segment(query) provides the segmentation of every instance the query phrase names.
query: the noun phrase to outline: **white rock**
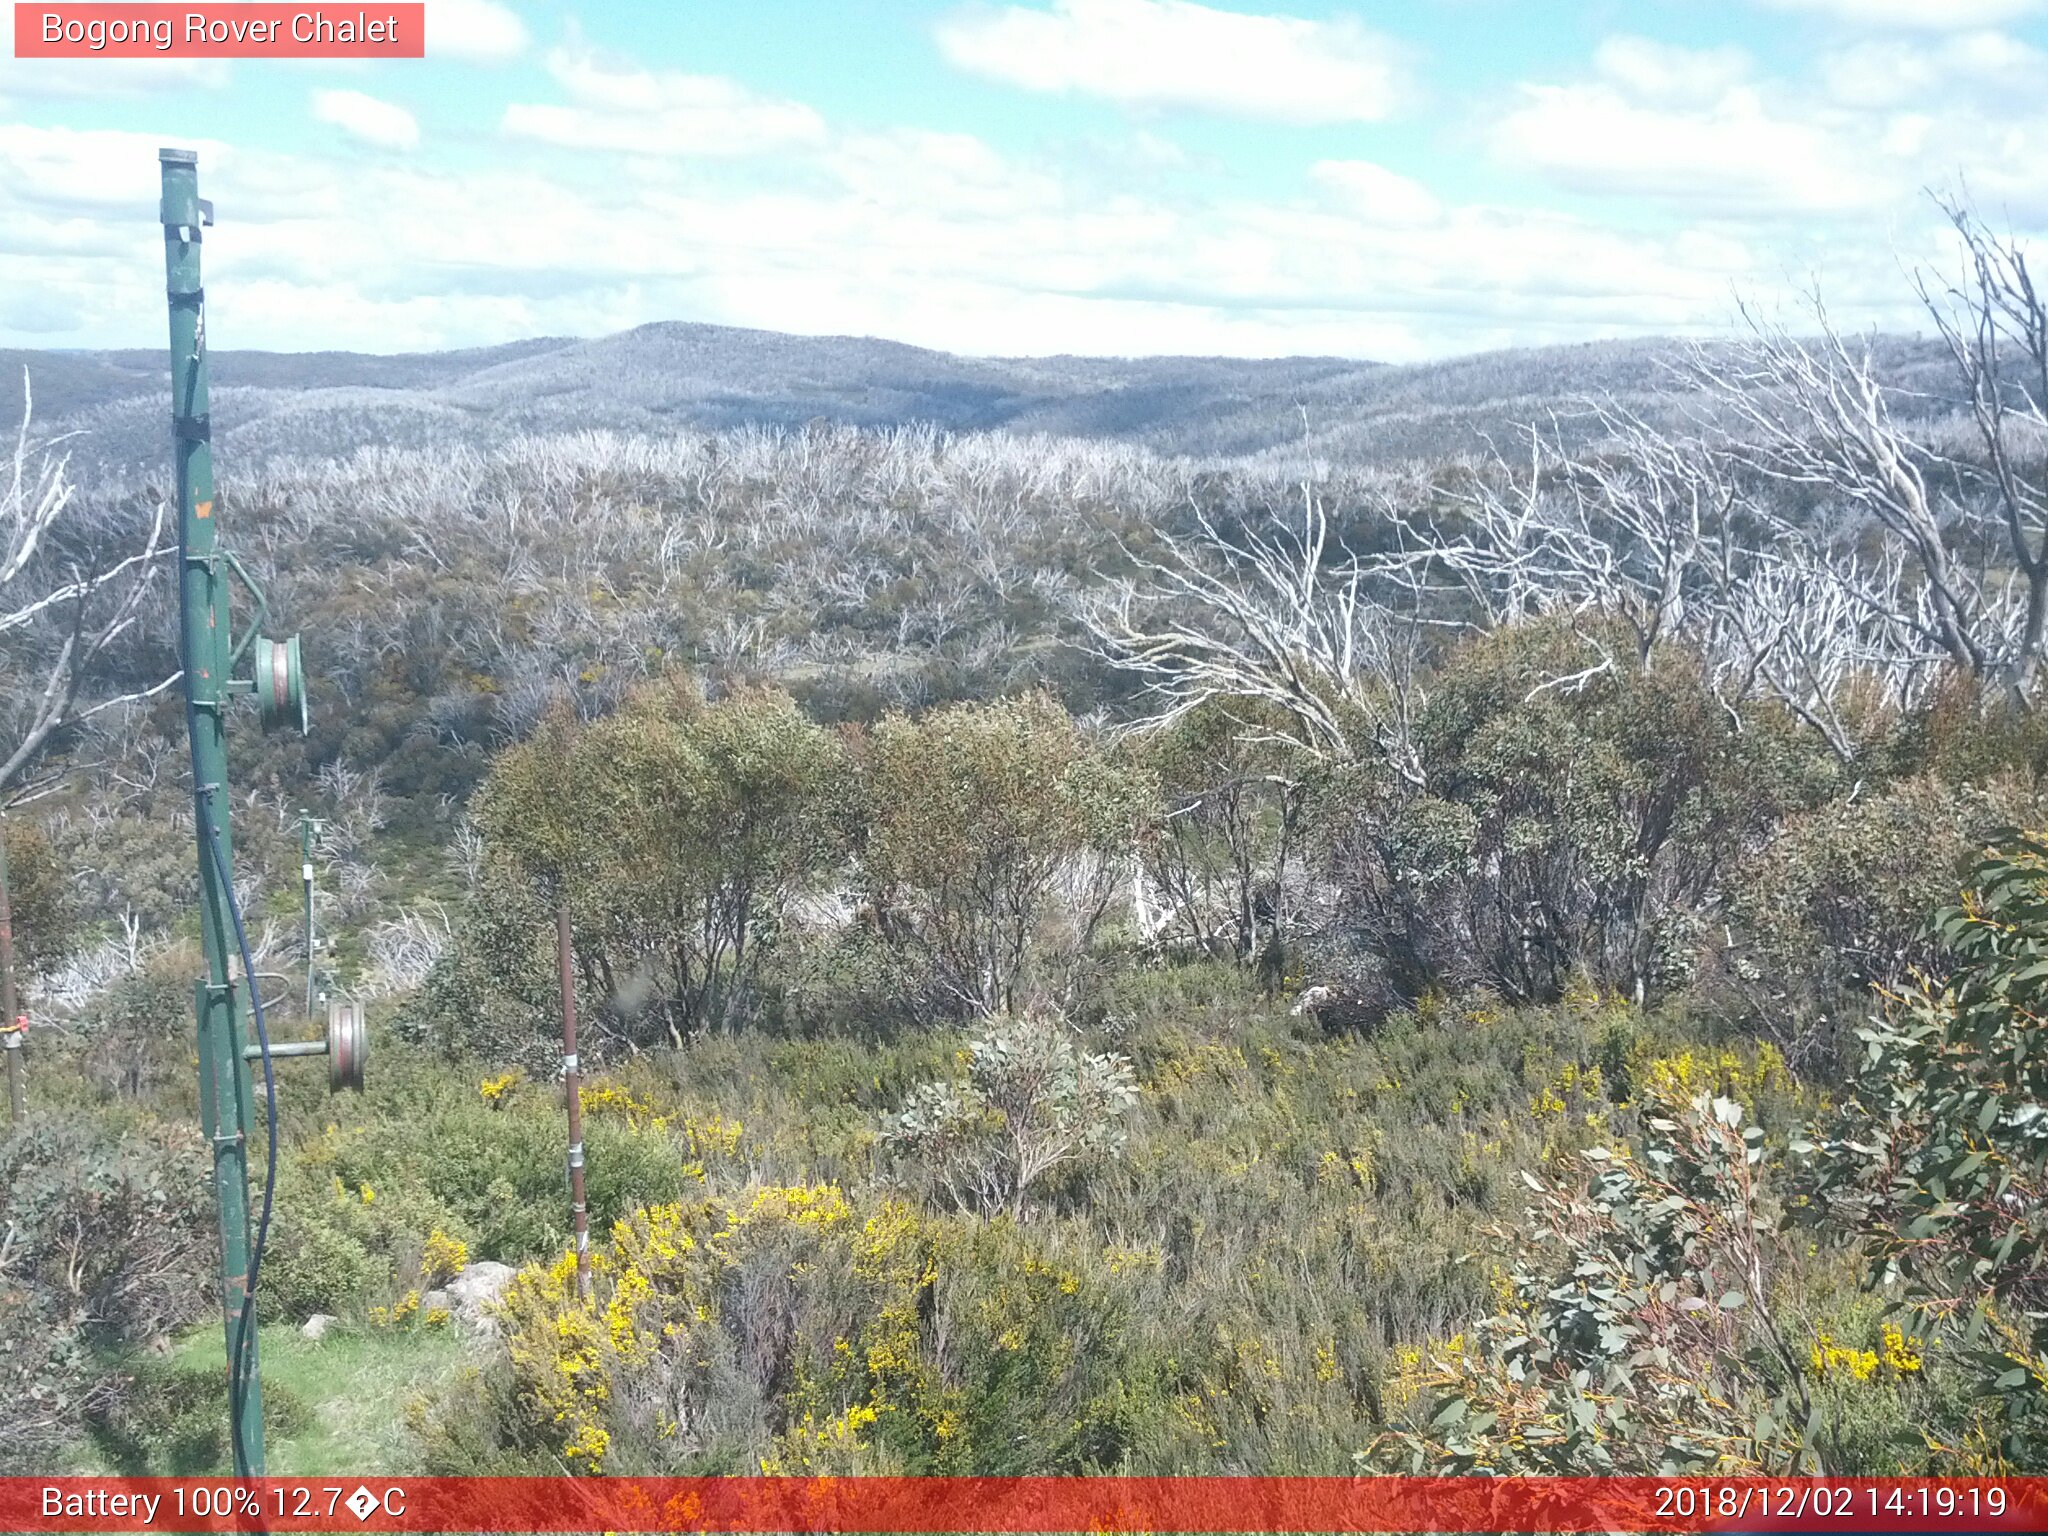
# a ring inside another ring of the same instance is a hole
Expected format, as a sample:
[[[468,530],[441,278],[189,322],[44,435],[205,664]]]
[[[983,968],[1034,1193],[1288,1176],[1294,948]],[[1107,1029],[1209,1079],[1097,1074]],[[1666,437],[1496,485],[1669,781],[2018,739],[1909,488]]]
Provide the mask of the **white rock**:
[[[450,1309],[457,1321],[480,1333],[496,1333],[498,1324],[491,1307],[502,1295],[517,1273],[513,1267],[492,1261],[476,1261],[447,1283],[446,1288]]]
[[[1290,1016],[1300,1017],[1314,1012],[1334,999],[1336,993],[1332,987],[1318,984],[1302,991],[1290,1012]]]
[[[334,1315],[321,1313],[314,1313],[302,1324],[299,1331],[304,1338],[316,1342],[324,1338],[339,1321]]]

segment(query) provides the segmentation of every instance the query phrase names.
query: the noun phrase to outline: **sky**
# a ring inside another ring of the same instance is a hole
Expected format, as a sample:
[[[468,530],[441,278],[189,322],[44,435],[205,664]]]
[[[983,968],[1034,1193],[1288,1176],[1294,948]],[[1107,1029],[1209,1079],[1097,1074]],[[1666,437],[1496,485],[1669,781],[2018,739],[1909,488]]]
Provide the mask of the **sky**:
[[[2027,239],[2048,226],[2048,0],[1232,0],[604,0],[427,0],[427,58],[377,61],[0,60],[0,346],[159,347],[165,337],[156,149],[197,149],[201,191],[219,211],[204,248],[212,347],[424,351],[679,320],[895,340],[974,355],[1312,354],[1408,361],[1513,346],[1727,329],[1742,303],[1790,318],[1817,293],[1842,325],[1916,329],[1915,272],[1952,273],[1956,252],[1931,193],[1966,193],[1993,225]]]

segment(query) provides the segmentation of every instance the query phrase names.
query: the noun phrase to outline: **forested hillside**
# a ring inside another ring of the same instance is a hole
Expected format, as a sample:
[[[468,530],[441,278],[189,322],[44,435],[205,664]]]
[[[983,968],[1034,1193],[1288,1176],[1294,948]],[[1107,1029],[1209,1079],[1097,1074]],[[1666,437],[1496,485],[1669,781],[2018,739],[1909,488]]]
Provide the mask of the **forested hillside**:
[[[1759,326],[1705,348],[1640,344],[1391,370],[1339,362],[1005,362],[677,327],[446,358],[218,358],[219,517],[312,668],[310,735],[232,734],[238,880],[274,1028],[296,1034],[305,968],[370,1006],[375,1053],[360,1097],[279,1066],[280,1169],[260,1291],[275,1470],[1117,1472],[2040,1470],[2048,1435],[2041,990],[2048,968],[2047,733],[2038,711],[2048,600],[2048,331],[2015,252],[1958,210],[1978,285],[1933,303],[1934,339],[1869,345]],[[32,358],[39,413],[23,435],[0,554],[0,793],[30,1011],[30,1119],[0,1146],[6,1466],[199,1471],[223,1459],[212,1219],[190,1044],[196,865],[162,521],[141,457],[163,439],[150,355]],[[594,1278],[581,1297],[570,1238],[555,941],[565,911],[579,1012]],[[300,810],[315,814],[316,954],[299,937]]]
[[[1089,438],[1202,459],[1260,456],[1387,464],[1468,453],[1573,399],[1598,395],[1680,420],[1690,396],[1676,342],[1597,342],[1394,367],[1334,358],[964,358],[871,339],[793,336],[699,325],[658,324],[595,340],[541,339],[473,351],[388,356],[221,351],[211,359],[223,460],[247,467],[276,457],[345,458],[362,447],[502,447],[518,436],[595,429],[668,437],[678,430],[828,424],[878,429],[922,424],[954,432]],[[158,352],[0,352],[8,378],[31,371],[44,425],[78,429],[72,452],[100,479],[146,480],[161,472],[164,384]],[[1906,416],[1939,415],[1952,392],[1938,343],[1883,338],[1878,360]],[[0,417],[11,429],[18,414],[9,400]]]

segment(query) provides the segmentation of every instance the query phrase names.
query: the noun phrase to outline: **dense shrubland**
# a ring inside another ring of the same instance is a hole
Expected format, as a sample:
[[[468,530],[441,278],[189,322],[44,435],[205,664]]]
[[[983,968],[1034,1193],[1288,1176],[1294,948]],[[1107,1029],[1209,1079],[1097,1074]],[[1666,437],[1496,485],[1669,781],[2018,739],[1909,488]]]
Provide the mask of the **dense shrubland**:
[[[196,1126],[123,1126],[118,1120],[63,1123],[47,1118],[0,1142],[0,1376],[10,1408],[10,1432],[0,1454],[0,1467],[18,1474],[55,1466],[69,1453],[83,1423],[119,1413],[129,1382],[106,1361],[208,1317],[214,1254],[208,1182],[211,1164]]]
[[[2007,830],[2043,824],[2043,359],[2005,248],[1959,214],[1977,285],[1936,297],[1959,393],[1950,419],[1900,409],[1890,354],[1768,332],[1679,359],[1693,413],[1596,402],[1495,451],[1397,466],[1174,459],[1097,444],[823,427],[632,438],[594,433],[260,466],[224,485],[223,506],[316,658],[316,730],[306,741],[238,742],[237,848],[266,997],[296,985],[297,811],[319,813],[320,967],[379,1006],[380,1054],[365,1098],[329,1106],[305,1077],[279,1085],[286,1148],[263,1306],[280,1323],[324,1310],[363,1335],[452,1326],[427,1298],[461,1264],[494,1259],[521,1271],[470,1375],[408,1404],[415,1460],[444,1470],[1217,1471],[2037,1468],[2048,1363],[2040,1280],[2042,845]],[[78,1390],[35,1445],[51,1457],[85,1412],[118,1429],[135,1346],[101,1297],[203,1292],[186,1232],[197,1184],[139,1182],[131,1164],[189,1116],[190,828],[173,711],[144,697],[54,730],[42,762],[70,773],[7,818],[38,1012],[34,1094],[99,1139],[51,1158],[0,1250],[0,1284],[70,1297]],[[580,1012],[596,1295],[579,1299],[567,1250],[554,922],[566,910]],[[165,615],[159,589],[96,665],[104,696],[147,690]],[[145,1333],[191,1320],[168,1303],[141,1311]],[[148,1207],[142,1228],[79,1224]]]

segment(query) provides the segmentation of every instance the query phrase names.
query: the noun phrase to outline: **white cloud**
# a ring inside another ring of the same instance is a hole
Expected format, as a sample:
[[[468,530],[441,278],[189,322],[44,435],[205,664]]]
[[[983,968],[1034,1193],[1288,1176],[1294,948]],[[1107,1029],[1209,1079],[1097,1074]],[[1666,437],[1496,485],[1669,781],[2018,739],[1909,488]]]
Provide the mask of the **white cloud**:
[[[1141,129],[1132,134],[1128,140],[1115,145],[1111,152],[1119,155],[1133,165],[1152,170],[1184,170],[1195,164],[1194,159],[1178,142],[1147,129]]]
[[[1140,106],[1193,108],[1299,124],[1377,121],[1392,114],[1410,93],[1402,45],[1348,18],[1320,21],[1218,10],[1184,0],[1053,0],[1050,11],[1018,5],[968,7],[944,17],[935,28],[940,50],[953,65],[987,78],[1041,92],[1092,95]]]
[[[1353,160],[1316,162],[1311,171],[1312,178],[1334,196],[1336,203],[1366,223],[1393,226],[1413,226],[1434,223],[1443,212],[1439,200],[1423,184],[1372,162]]]
[[[1839,211],[1880,205],[1896,192],[1896,179],[1871,160],[1870,145],[1856,143],[1805,117],[1773,111],[1755,87],[1734,86],[1705,106],[1680,111],[1643,103],[1607,84],[1524,85],[1519,103],[1496,120],[1491,133],[1492,152],[1505,164],[1532,170],[1573,191],[1660,197],[1688,204],[1752,213]]]
[[[1595,52],[1595,77],[1570,83],[1528,83],[1485,127],[1494,161],[1580,194],[1660,201],[1666,214],[1744,223],[1783,244],[1809,230],[1843,237],[1847,216],[1865,221],[1852,238],[1874,243],[1875,220],[1897,221],[1925,214],[1924,188],[1967,184],[1972,193],[2023,222],[2048,209],[2048,114],[2037,88],[2048,53],[2003,32],[1977,29],[1939,38],[1862,40],[1821,56],[1814,78],[1759,77],[1748,60],[1733,50],[1687,51],[1634,39],[1611,39]]]
[[[256,149],[204,162],[223,221],[207,252],[221,345],[400,349],[471,344],[533,334],[596,333],[674,317],[797,331],[868,334],[974,353],[1336,353],[1404,359],[1524,342],[1717,326],[1726,319],[1729,283],[1759,265],[1750,240],[1725,233],[1628,234],[1548,211],[1440,205],[1421,187],[1367,161],[1329,161],[1316,174],[1322,204],[1172,194],[1136,171],[1121,189],[957,135],[902,131],[848,136],[808,156],[739,176],[706,161],[630,159],[608,177],[550,173],[513,155],[484,173],[441,172],[422,159],[373,158],[353,173],[361,196],[380,209],[383,237],[371,248],[341,238],[361,201],[336,197],[331,166]],[[40,237],[24,301],[78,345],[132,343],[161,329],[161,294],[148,220],[155,192],[153,142],[0,129],[0,160],[32,174],[0,183],[0,230],[66,229],[61,248]],[[75,204],[81,185],[119,191],[100,207]],[[1888,294],[1899,285],[1889,250],[1875,253]],[[0,332],[28,330],[0,311]]]
[[[1620,35],[1607,38],[1595,49],[1594,66],[1598,73],[1633,96],[1676,106],[1708,105],[1748,78],[1752,66],[1748,57],[1740,48],[1687,49],[1636,36]]]
[[[1937,43],[1874,39],[1830,53],[1821,59],[1821,77],[1831,99],[1853,107],[1883,108],[1921,102],[1940,104],[1929,99],[1953,86],[1980,96],[1985,92],[2022,96],[2037,93],[2048,68],[2048,53],[2005,33],[1990,30],[1964,33]]]
[[[824,154],[822,162],[849,192],[875,208],[944,208],[962,216],[1012,215],[1059,208],[1062,188],[1058,178],[1005,157],[972,135],[910,130],[894,131],[850,136]]]
[[[1710,267],[1678,261],[1676,244],[1621,237],[1576,220],[1467,209],[1426,230],[1378,228],[1339,214],[1244,204],[1201,210],[1146,205],[1073,222],[975,232],[942,217],[914,220],[894,248],[875,249],[877,230],[853,221],[839,236],[843,261],[825,265],[772,258],[717,266],[696,285],[706,304],[699,316],[790,330],[868,333],[987,355],[1193,353],[1265,356],[1310,353],[1409,359],[1521,342],[1714,325],[1726,319],[1729,270],[1718,251]],[[1019,230],[1038,237],[1016,249]]]
[[[1869,26],[1945,31],[1993,26],[2035,14],[2041,9],[2042,0],[1760,0],[1764,4],[1775,9],[1825,15],[1844,22]]]
[[[400,106],[367,94],[349,90],[325,89],[314,92],[313,113],[317,120],[335,126],[357,141],[378,148],[409,150],[417,147],[419,140],[418,124],[412,114]]]
[[[507,134],[573,148],[611,150],[654,156],[726,157],[766,153],[823,142],[827,134],[820,114],[803,103],[757,96],[730,78],[644,70],[629,64],[607,61],[581,46],[558,50],[549,57],[549,70],[575,105],[513,103],[506,108],[501,125]]]
[[[23,205],[61,211],[96,211],[115,218],[153,218],[162,191],[157,151],[163,141],[150,135],[112,130],[82,130],[11,124],[0,127],[0,164],[7,165],[6,188],[11,199]],[[168,142],[198,151],[202,173],[218,164],[223,149],[216,143],[175,138]]]
[[[194,90],[218,90],[229,84],[229,66],[226,60],[182,57],[62,59],[13,57],[11,53],[0,57],[0,98],[116,98]]]
[[[331,161],[257,147],[202,145],[203,186],[222,212],[207,254],[219,345],[399,349],[475,344],[532,334],[601,333],[660,318],[878,336],[975,353],[1340,353],[1402,360],[1512,344],[1722,327],[1736,284],[1768,301],[1816,266],[1844,325],[1910,323],[1914,310],[1898,262],[1932,251],[1937,215],[1916,193],[1930,166],[1962,169],[1989,206],[2048,219],[2048,110],[1990,112],[1961,98],[1918,111],[1854,111],[1755,77],[1745,61],[1624,42],[1603,50],[1584,83],[1523,89],[1488,130],[1500,159],[1584,190],[1667,199],[1650,219],[1626,202],[1584,213],[1460,203],[1371,159],[1333,156],[1311,163],[1310,192],[1226,192],[1196,173],[1094,154],[1084,141],[1018,155],[967,134],[906,128],[830,132],[808,107],[756,97],[731,82],[630,68],[571,49],[553,59],[560,110],[577,131],[615,148],[678,150],[607,158],[600,173],[510,141],[484,169],[445,168],[430,155],[366,157],[343,184]],[[68,345],[132,345],[155,338],[163,321],[153,229],[158,137],[0,126],[0,255],[30,254],[0,336],[59,326]],[[732,165],[710,155],[759,146],[759,132],[781,133],[781,154]],[[365,198],[380,210],[380,239],[371,248],[349,239]]]
[[[427,12],[427,45],[429,56],[458,58],[481,63],[498,63],[517,57],[527,48],[530,39],[526,26],[515,12],[494,0],[431,0]]]

